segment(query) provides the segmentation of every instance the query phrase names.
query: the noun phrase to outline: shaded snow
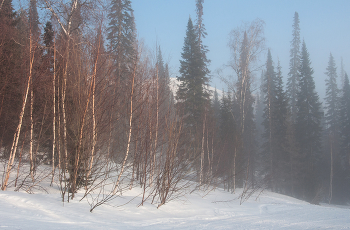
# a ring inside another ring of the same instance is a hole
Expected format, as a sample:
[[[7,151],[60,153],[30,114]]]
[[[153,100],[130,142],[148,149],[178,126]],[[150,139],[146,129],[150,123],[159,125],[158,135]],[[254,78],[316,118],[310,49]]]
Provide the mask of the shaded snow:
[[[269,192],[263,192],[260,196],[254,195],[240,206],[239,193],[233,194],[217,189],[208,194],[198,191],[168,203],[160,208],[147,202],[143,206],[137,207],[141,201],[141,197],[134,197],[142,192],[140,188],[135,188],[112,201],[109,205],[100,206],[91,213],[89,211],[89,203],[85,200],[79,201],[84,192],[78,193],[77,198],[69,203],[62,203],[58,189],[54,187],[47,189],[51,194],[42,193],[32,194],[10,191],[0,192],[0,229],[135,229],[346,229],[350,229],[350,209],[345,208],[318,206],[285,196]]]

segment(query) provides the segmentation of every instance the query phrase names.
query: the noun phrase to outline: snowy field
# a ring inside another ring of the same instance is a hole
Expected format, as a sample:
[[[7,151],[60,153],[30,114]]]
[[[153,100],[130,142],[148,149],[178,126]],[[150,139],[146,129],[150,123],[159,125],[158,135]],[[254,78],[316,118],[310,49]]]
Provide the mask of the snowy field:
[[[239,191],[234,195],[218,188],[209,193],[197,191],[159,207],[146,202],[143,206],[137,207],[142,200],[138,195],[142,193],[141,189],[135,188],[123,194],[123,196],[115,199],[108,205],[98,207],[90,214],[89,209],[89,204],[86,200],[78,201],[82,197],[83,191],[77,194],[77,198],[69,203],[62,204],[58,188],[46,188],[48,192],[39,192],[35,194],[28,194],[24,192],[0,191],[0,230],[5,229],[94,229],[183,229],[350,229],[350,207],[331,207],[326,205],[316,206],[296,199],[266,191],[259,195],[255,194],[240,206]]]

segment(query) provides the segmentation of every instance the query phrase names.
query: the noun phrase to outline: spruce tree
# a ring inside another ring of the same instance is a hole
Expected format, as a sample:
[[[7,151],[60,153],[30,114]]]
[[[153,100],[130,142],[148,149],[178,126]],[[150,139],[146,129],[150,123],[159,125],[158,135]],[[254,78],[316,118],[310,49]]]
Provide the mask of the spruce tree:
[[[35,0],[30,0],[29,15],[29,21],[31,33],[35,42],[39,39],[40,32],[39,25],[39,18],[37,10],[37,1]]]
[[[136,31],[133,13],[130,0],[112,0],[111,5],[111,9],[108,15],[108,19],[110,20],[107,30],[107,39],[109,42],[109,49],[114,60],[115,64],[115,78],[119,79],[120,78],[124,79],[132,71],[132,67],[136,52],[135,48],[136,36]]]
[[[328,132],[332,132],[334,134],[336,133],[338,129],[339,113],[339,92],[340,94],[337,84],[337,76],[335,62],[333,57],[331,53],[330,55],[327,70],[325,74],[326,74],[328,78],[326,80],[326,91],[325,106],[326,112],[325,117],[327,125],[327,128]]]
[[[296,107],[297,97],[299,89],[298,88],[299,77],[300,57],[300,46],[301,42],[300,37],[299,16],[297,12],[295,12],[294,16],[293,31],[292,36],[293,34],[293,38],[291,42],[290,57],[290,64],[288,76],[287,87],[287,94],[288,96],[291,109],[292,121],[295,122],[297,110]]]
[[[288,114],[288,99],[284,90],[282,72],[279,60],[278,62],[276,76],[276,91],[275,114],[276,112],[275,118],[276,128],[277,126],[276,133],[276,144],[277,144],[276,148],[278,152],[277,159],[278,164],[277,167],[277,189],[281,192],[285,193],[289,182],[290,184],[290,173],[288,165],[290,160],[290,155],[288,152],[288,140],[287,136]]]
[[[341,181],[339,194],[341,202],[344,203],[350,200],[350,180],[348,176],[350,172],[350,113],[350,87],[348,75],[345,72],[343,86],[340,99],[340,117],[339,121],[340,125],[340,149],[341,167],[339,168]]]
[[[203,59],[206,65],[203,67],[207,68],[208,63],[210,63],[210,60],[208,60],[206,55],[208,51],[207,46],[203,45],[203,37],[204,39],[207,35],[207,34],[204,23],[203,22],[203,6],[204,0],[196,0],[196,7],[197,19],[196,23],[195,28],[198,38],[198,40],[202,55],[202,59]],[[208,72],[209,74],[209,70],[207,69]]]
[[[341,93],[340,104],[340,129],[341,139],[340,137],[341,143],[341,149],[344,162],[346,162],[346,165],[350,166],[350,141],[349,143],[350,137],[350,90],[349,79],[347,73],[345,73],[344,78],[344,85]]]
[[[263,113],[264,122],[263,120],[264,130],[263,136],[265,140],[263,147],[263,151],[265,160],[265,164],[266,172],[263,173],[268,177],[269,187],[274,191],[276,186],[275,184],[276,156],[277,152],[275,150],[275,130],[276,128],[274,122],[275,111],[276,91],[276,74],[273,65],[270,50],[268,50],[268,53],[266,65],[266,69],[263,81],[263,89],[265,96],[264,101],[265,107]]]
[[[184,122],[186,126],[194,131],[197,127],[201,127],[205,108],[210,101],[209,98],[209,92],[207,91],[208,81],[207,73],[208,73],[205,62],[204,62],[199,44],[198,37],[195,31],[191,18],[189,17],[182,55],[182,60],[180,60],[180,76],[176,78],[180,81],[180,84],[176,95],[177,101],[177,107],[183,114],[185,118]]]
[[[0,74],[0,83],[1,87],[0,92],[0,99],[2,102],[0,117],[0,127],[1,145],[6,148],[9,147],[12,142],[14,133],[18,124],[18,119],[22,102],[22,87],[26,82],[22,79],[24,75],[23,71],[22,56],[23,48],[18,42],[19,34],[18,25],[20,20],[12,5],[12,0],[4,0],[2,3],[2,7],[0,10]]]
[[[327,70],[325,73],[327,75],[326,84],[326,89],[325,108],[326,112],[325,116],[326,128],[326,159],[330,159],[329,163],[330,167],[330,179],[329,198],[329,202],[331,202],[333,197],[333,190],[335,190],[335,197],[338,192],[338,188],[341,183],[337,182],[340,175],[336,175],[339,173],[335,170],[340,168],[340,161],[338,151],[339,141],[338,143],[339,137],[339,90],[337,86],[337,76],[335,62],[331,53],[330,55]]]
[[[216,88],[215,88],[212,101],[212,107],[217,126],[219,125],[221,121],[220,114],[220,102],[218,93]]]
[[[162,54],[160,46],[157,51],[157,65],[160,84],[161,88],[164,92],[163,92],[165,96],[166,96],[169,100],[171,96],[171,92],[169,86],[170,82],[169,73],[169,71],[166,63],[165,65],[163,59]]]
[[[269,49],[266,65],[266,69],[263,80],[262,89],[265,96],[264,101],[265,106],[263,113],[263,119],[264,130],[263,137],[265,141],[263,145],[263,156],[265,160],[265,170],[264,175],[266,175],[271,189],[275,191],[281,191],[284,186],[283,182],[285,181],[287,172],[285,172],[287,161],[286,145],[287,141],[287,130],[286,126],[287,122],[287,116],[288,108],[287,99],[283,89],[283,85],[281,68],[279,64],[275,73],[271,54]]]
[[[221,156],[222,160],[221,165],[222,170],[228,190],[234,191],[236,186],[237,170],[236,168],[238,164],[235,162],[237,161],[236,140],[235,136],[236,134],[236,125],[234,120],[233,111],[233,101],[230,93],[223,92],[220,105],[220,132],[221,148],[222,146],[221,152]]]
[[[314,72],[312,68],[305,42],[303,42],[302,47],[301,56],[300,75],[298,99],[296,105],[297,109],[296,120],[296,139],[298,147],[298,166],[297,164],[299,174],[297,180],[299,184],[297,190],[298,196],[311,202],[315,196],[319,185],[317,175],[317,164],[320,160],[321,136],[322,131],[321,122],[322,115],[321,112],[321,104],[319,101],[319,97],[315,89],[315,83],[312,76]]]

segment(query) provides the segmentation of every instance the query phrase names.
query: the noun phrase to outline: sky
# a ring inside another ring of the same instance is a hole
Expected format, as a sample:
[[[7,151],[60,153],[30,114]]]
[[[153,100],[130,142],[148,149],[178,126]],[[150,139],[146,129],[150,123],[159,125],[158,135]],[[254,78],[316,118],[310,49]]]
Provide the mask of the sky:
[[[321,101],[325,96],[325,74],[330,54],[335,58],[337,69],[339,74],[342,57],[345,71],[350,71],[350,0],[246,0],[242,1],[234,0],[205,0],[203,6],[204,10],[203,19],[208,36],[202,41],[209,49],[207,56],[211,61],[209,68],[211,72],[211,85],[220,89],[226,89],[225,85],[216,74],[218,69],[223,69],[223,75],[235,75],[230,68],[226,67],[230,59],[230,51],[228,44],[230,31],[238,27],[244,22],[250,22],[258,18],[265,22],[265,28],[266,48],[270,48],[275,65],[280,60],[285,81],[289,70],[290,43],[292,39],[292,28],[294,13],[298,11],[300,23],[300,36],[305,42],[310,55],[311,66],[314,70],[314,78]],[[172,77],[177,77],[188,19],[196,20],[195,0],[132,0],[132,4],[139,38],[151,49],[155,50],[156,44],[161,47],[163,57],[170,67]],[[261,64],[265,64],[267,52],[264,52],[260,58]]]

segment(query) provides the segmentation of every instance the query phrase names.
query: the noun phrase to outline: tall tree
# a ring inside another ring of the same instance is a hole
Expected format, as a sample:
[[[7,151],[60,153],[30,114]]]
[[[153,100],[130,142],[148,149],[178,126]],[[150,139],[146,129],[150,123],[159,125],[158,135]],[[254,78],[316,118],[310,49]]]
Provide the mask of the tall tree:
[[[136,35],[136,31],[133,13],[130,0],[112,0],[111,5],[111,9],[108,15],[108,19],[110,20],[107,30],[108,34],[107,39],[109,42],[109,48],[115,63],[115,76],[117,79],[122,78],[129,75],[132,71],[132,65],[135,58],[136,51],[135,49]]]
[[[344,75],[344,82],[341,94],[340,101],[340,141],[340,155],[342,163],[342,167],[339,168],[341,181],[340,180],[341,186],[340,185],[341,191],[339,191],[340,201],[343,203],[349,200],[350,198],[349,194],[350,190],[349,182],[349,178],[348,176],[350,172],[350,141],[349,143],[350,137],[350,89],[349,78],[346,72]]]
[[[297,179],[299,183],[298,188],[298,196],[309,201],[312,201],[316,194],[319,185],[317,175],[317,163],[320,159],[319,155],[321,146],[321,131],[322,133],[321,120],[322,116],[321,112],[321,104],[319,101],[319,97],[315,89],[315,83],[312,76],[314,72],[311,67],[311,63],[305,42],[303,42],[302,47],[301,56],[300,75],[298,99],[296,105],[297,109],[296,120],[296,139],[299,151],[298,158],[298,170],[299,174]]]
[[[295,12],[294,17],[293,29],[293,33],[292,34],[293,38],[291,42],[290,57],[290,64],[288,76],[287,87],[287,94],[289,98],[290,108],[291,106],[292,121],[295,122],[297,110],[296,107],[297,97],[299,89],[298,90],[299,79],[300,73],[299,75],[300,59],[300,46],[301,42],[300,37],[299,16],[297,12]]]
[[[286,193],[287,191],[288,183],[290,183],[290,175],[291,173],[288,166],[290,159],[291,155],[288,151],[288,115],[288,98],[284,89],[282,72],[279,60],[277,65],[276,80],[276,96],[275,111],[276,113],[275,118],[276,128],[277,126],[276,135],[276,141],[278,154],[277,159],[278,163],[277,168],[277,188],[279,192]]]
[[[269,49],[266,65],[266,70],[264,76],[262,87],[265,96],[264,101],[265,106],[263,114],[264,119],[263,123],[265,130],[263,134],[265,141],[263,145],[263,151],[265,159],[265,165],[266,171],[263,173],[267,176],[270,188],[275,191],[281,191],[287,174],[285,171],[287,164],[286,148],[287,138],[287,130],[286,126],[287,122],[287,99],[283,87],[282,74],[280,65],[278,63],[277,72],[275,73],[271,54]]]
[[[344,80],[344,85],[342,90],[342,94],[340,100],[340,124],[341,130],[340,128],[341,136],[341,145],[343,157],[344,161],[348,162],[348,166],[350,166],[350,141],[349,143],[350,137],[350,90],[349,79],[347,73],[345,73]]]
[[[204,61],[206,65],[205,67],[206,69],[209,62],[210,64],[210,60],[208,60],[206,55],[208,51],[207,46],[203,45],[203,38],[205,38],[207,34],[204,23],[203,22],[203,6],[204,0],[196,0],[196,5],[197,21],[195,27],[195,28],[198,38],[199,45],[202,53],[202,58]],[[210,72],[207,69],[208,73]]]
[[[220,120],[220,102],[218,93],[216,87],[213,94],[212,105],[212,107],[217,126],[219,126],[220,122],[221,118]]]
[[[338,130],[338,126],[337,124],[339,120],[339,92],[340,94],[337,84],[337,72],[335,62],[333,57],[331,53],[330,55],[327,70],[325,73],[327,75],[326,84],[326,89],[325,106],[326,112],[325,117],[327,125],[327,129],[328,131],[333,133],[333,134]]]
[[[37,10],[37,1],[35,0],[30,0],[29,13],[29,19],[30,29],[34,40],[37,41],[39,38],[40,33],[39,24],[39,18]]]
[[[8,150],[12,141],[12,137],[16,129],[18,122],[18,115],[20,112],[22,101],[22,89],[24,81],[21,79],[25,73],[22,70],[22,56],[23,48],[18,42],[18,26],[20,19],[17,15],[12,5],[12,0],[3,0],[0,12],[0,63],[0,102],[1,100],[0,109],[0,132],[1,146]]]
[[[263,112],[263,116],[264,120],[263,123],[265,130],[263,134],[265,141],[263,145],[263,150],[265,161],[266,172],[263,174],[267,175],[269,187],[275,192],[276,187],[275,183],[276,169],[276,158],[277,151],[275,150],[276,146],[275,139],[276,139],[275,132],[277,128],[274,123],[274,116],[276,116],[275,108],[276,96],[276,74],[274,70],[270,49],[269,48],[268,52],[266,64],[266,69],[263,80],[262,87],[265,96],[264,101],[265,107]]]
[[[343,61],[343,57],[341,57],[340,73],[340,88],[343,88],[345,79],[345,73]]]
[[[330,164],[330,179],[329,198],[329,202],[331,202],[333,194],[333,186],[334,168],[340,168],[340,161],[338,153],[338,149],[339,143],[338,144],[339,134],[339,90],[337,84],[337,73],[334,59],[331,53],[330,55],[327,70],[325,73],[327,75],[326,84],[326,91],[325,106],[326,112],[325,116],[327,136],[327,151],[329,154]]]
[[[236,133],[236,125],[234,120],[233,111],[233,101],[230,93],[223,92],[220,105],[220,138],[222,147],[221,154],[222,161],[220,165],[221,170],[223,171],[223,175],[225,179],[225,185],[227,182],[227,189],[234,192],[236,185],[236,156],[237,156],[235,135]]]
[[[252,75],[255,70],[259,69],[256,65],[259,56],[264,49],[265,39],[263,35],[264,26],[264,22],[258,19],[248,24],[246,24],[241,27],[231,31],[229,44],[232,55],[232,60],[231,65],[237,76],[237,80],[234,88],[230,89],[235,92],[234,99],[237,109],[236,122],[237,122],[239,137],[238,155],[242,157],[244,156],[245,162],[240,164],[247,168],[245,171],[246,189],[249,185],[254,184],[254,178],[255,172],[254,165],[255,144],[256,146],[255,137],[254,108],[254,99],[251,86],[253,81]],[[247,183],[249,179],[251,183]]]
[[[202,57],[201,49],[200,49],[198,37],[195,31],[191,18],[189,18],[187,28],[182,55],[182,60],[180,60],[180,74],[182,75],[176,78],[181,82],[178,89],[177,94],[178,108],[182,110],[184,115],[186,116],[185,123],[186,127],[191,127],[192,130],[202,126],[202,122],[205,109],[209,102],[209,93],[207,89],[209,80],[207,76],[208,72],[205,62]]]

